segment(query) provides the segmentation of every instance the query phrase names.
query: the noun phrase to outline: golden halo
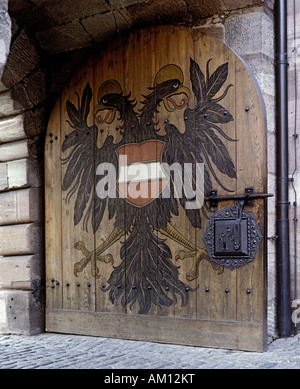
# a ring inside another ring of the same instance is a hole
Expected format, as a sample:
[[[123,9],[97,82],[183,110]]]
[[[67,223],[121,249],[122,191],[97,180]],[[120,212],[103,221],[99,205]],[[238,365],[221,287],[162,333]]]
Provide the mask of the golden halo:
[[[170,64],[161,68],[158,72],[155,78],[155,84],[157,85],[161,84],[166,81],[174,79],[178,80],[181,83],[183,83],[184,78],[182,70],[176,65]]]
[[[100,86],[97,97],[98,102],[100,102],[101,98],[102,97],[108,94],[120,94],[122,93],[122,89],[118,81],[117,81],[113,79],[105,81],[101,86]]]

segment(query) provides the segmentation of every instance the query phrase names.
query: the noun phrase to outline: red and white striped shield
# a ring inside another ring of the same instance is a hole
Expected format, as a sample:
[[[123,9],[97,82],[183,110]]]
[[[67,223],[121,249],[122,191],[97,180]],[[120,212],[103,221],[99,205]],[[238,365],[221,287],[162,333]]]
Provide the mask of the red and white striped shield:
[[[117,188],[121,196],[131,204],[138,207],[142,207],[150,203],[153,199],[157,198],[162,191],[168,180],[161,166],[161,157],[164,144],[162,141],[150,140],[139,144],[135,143],[123,145],[116,150],[119,162],[119,172],[117,182]]]

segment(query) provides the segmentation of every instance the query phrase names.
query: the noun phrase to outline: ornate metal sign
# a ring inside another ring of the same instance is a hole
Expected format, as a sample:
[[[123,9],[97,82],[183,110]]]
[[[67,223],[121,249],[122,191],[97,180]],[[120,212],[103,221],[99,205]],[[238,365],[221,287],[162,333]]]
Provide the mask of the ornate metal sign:
[[[262,236],[262,235],[252,214],[243,210],[243,201],[237,203],[236,207],[232,206],[214,214],[211,218],[203,238],[205,244],[211,261],[229,269],[234,270],[249,263],[254,261]]]

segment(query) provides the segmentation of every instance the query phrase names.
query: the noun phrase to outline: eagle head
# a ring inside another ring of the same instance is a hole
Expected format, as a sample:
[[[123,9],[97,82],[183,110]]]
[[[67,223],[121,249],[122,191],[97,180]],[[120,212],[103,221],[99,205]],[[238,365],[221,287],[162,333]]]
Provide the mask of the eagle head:
[[[167,111],[172,112],[178,109],[183,109],[187,104],[191,94],[189,89],[183,85],[184,78],[182,70],[176,65],[170,64],[161,68],[156,75],[155,80],[155,85],[157,92],[158,98],[162,100]],[[179,105],[173,100],[172,96],[182,94],[186,95],[182,99]]]
[[[104,82],[100,87],[98,91],[97,100],[97,104],[94,109],[94,116],[98,124],[102,124],[105,123],[110,124],[114,121],[116,113],[118,109],[118,103],[122,94],[122,89],[118,81],[110,79]],[[101,114],[102,111],[107,111],[103,118]]]

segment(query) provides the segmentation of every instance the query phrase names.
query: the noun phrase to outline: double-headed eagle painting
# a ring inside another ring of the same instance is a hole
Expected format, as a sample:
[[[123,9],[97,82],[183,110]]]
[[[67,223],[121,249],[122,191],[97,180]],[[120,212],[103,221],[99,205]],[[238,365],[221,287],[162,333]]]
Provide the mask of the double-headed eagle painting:
[[[191,164],[191,181],[197,199],[196,173],[198,164],[203,164],[204,197],[208,197],[214,188],[212,182],[227,191],[231,190],[219,180],[220,173],[236,180],[236,168],[223,141],[236,142],[226,134],[226,124],[234,120],[229,111],[220,103],[226,96],[232,85],[226,83],[228,76],[228,63],[223,64],[211,73],[212,61],[208,61],[205,73],[194,60],[190,59],[190,76],[192,91],[184,85],[184,73],[177,64],[167,64],[158,71],[151,86],[145,86],[145,93],[140,101],[142,109],[137,110],[137,100],[124,93],[120,81],[113,79],[105,81],[97,90],[97,103],[92,106],[93,92],[88,82],[76,106],[68,100],[66,105],[71,131],[62,144],[63,162],[66,166],[62,187],[67,193],[66,200],[75,195],[74,214],[74,225],[82,223],[84,229],[94,234],[100,229],[104,229],[104,212],[108,211],[108,218],[114,222],[114,227],[107,238],[98,248],[90,252],[79,238],[74,248],[82,251],[85,257],[74,265],[75,277],[86,268],[88,263],[92,263],[92,277],[100,278],[99,267],[101,263],[111,267],[111,273],[107,281],[107,287],[101,290],[108,294],[112,305],[120,301],[123,307],[138,304],[139,314],[147,314],[153,304],[158,307],[175,305],[180,297],[182,307],[186,305],[191,291],[190,282],[198,277],[200,261],[210,260],[204,247],[199,247],[172,224],[172,218],[178,216],[181,206],[192,228],[202,228],[203,218],[209,218],[210,209],[204,200],[203,207],[187,207],[188,198],[182,181],[182,196],[176,196],[174,175],[169,174],[170,196],[162,196],[164,178],[155,175],[152,196],[134,196],[127,193],[129,183],[120,174],[124,169],[123,162],[128,165],[135,163],[179,165],[183,169],[185,164]],[[118,141],[111,135],[107,136],[101,147],[97,146],[97,137],[102,124],[109,125],[117,121],[119,134]],[[107,185],[116,189],[115,196],[99,196],[96,183],[105,178]],[[192,264],[184,282],[180,279],[178,261],[192,257]],[[175,119],[172,123],[172,114],[176,111],[182,112],[185,129],[177,128]],[[115,167],[116,175],[108,176],[106,171],[99,172],[96,168],[103,163]],[[117,242],[121,242],[120,256],[117,261],[109,252],[109,248]],[[168,119],[158,123],[157,115],[163,106],[168,112]],[[167,242],[167,238],[175,242],[181,249],[172,254]],[[140,193],[150,184],[141,180],[135,184]],[[211,261],[212,271],[222,274],[223,267]],[[91,113],[94,117],[93,126],[88,126],[88,117]],[[194,108],[190,103],[191,99],[195,99]]]

